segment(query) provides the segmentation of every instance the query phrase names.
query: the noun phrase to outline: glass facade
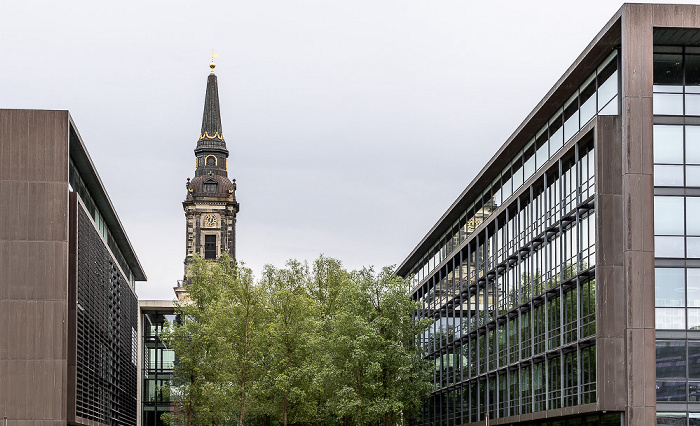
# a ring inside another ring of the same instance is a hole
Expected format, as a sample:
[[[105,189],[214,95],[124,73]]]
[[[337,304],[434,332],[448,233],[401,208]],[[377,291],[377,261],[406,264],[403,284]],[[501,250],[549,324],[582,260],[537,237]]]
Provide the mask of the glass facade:
[[[467,209],[462,215],[432,248],[423,257],[411,270],[416,285],[429,276],[441,263],[444,259],[454,256],[454,252],[481,224],[485,222],[498,207],[503,204],[533,176],[584,126],[597,115],[619,115],[618,76],[618,55],[614,51],[583,83],[524,147],[513,157],[515,158]]]
[[[592,134],[578,136],[581,128],[597,114],[618,114],[618,55],[609,56],[500,174],[433,248],[413,268],[415,284],[413,296],[420,304],[419,317],[434,318],[433,326],[420,338],[427,357],[434,363],[434,392],[424,406],[419,425],[456,425],[596,403],[596,337],[595,152]],[[620,424],[620,413],[613,413],[606,423],[597,415],[571,418],[548,424]]]
[[[173,368],[175,361],[175,355],[173,350],[167,348],[161,339],[160,334],[167,322],[174,323],[177,317],[170,312],[148,312],[142,313],[143,341],[143,357],[142,416],[142,426],[162,426],[166,424],[162,419],[162,415],[171,411],[168,389],[173,377]]]
[[[682,404],[690,411],[700,411],[700,49],[692,47],[670,46],[656,46],[654,56],[654,132],[653,136],[654,176],[655,301],[655,322],[657,331],[656,350],[656,375],[657,425],[700,425],[700,413],[678,412],[678,404]]]

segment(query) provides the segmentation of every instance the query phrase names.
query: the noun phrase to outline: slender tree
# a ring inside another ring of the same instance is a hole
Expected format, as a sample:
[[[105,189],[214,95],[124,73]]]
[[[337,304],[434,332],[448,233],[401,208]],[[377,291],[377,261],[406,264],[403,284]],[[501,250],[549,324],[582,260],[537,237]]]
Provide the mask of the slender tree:
[[[176,352],[177,360],[175,368],[175,388],[171,395],[180,409],[173,414],[173,422],[187,426],[221,424],[235,422],[242,426],[248,410],[248,400],[255,381],[259,379],[261,373],[262,325],[265,313],[264,304],[264,295],[254,283],[251,271],[233,261],[225,254],[218,262],[212,263],[195,256],[190,267],[191,279],[187,287],[192,302],[179,303],[175,309],[182,323],[169,329],[166,334],[166,340]]]

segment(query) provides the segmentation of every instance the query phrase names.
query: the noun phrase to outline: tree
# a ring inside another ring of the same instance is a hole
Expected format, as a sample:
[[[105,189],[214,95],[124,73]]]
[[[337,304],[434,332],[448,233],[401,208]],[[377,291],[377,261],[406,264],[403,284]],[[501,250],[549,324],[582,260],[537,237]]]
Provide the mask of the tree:
[[[312,336],[313,302],[307,292],[307,284],[309,277],[308,265],[295,261],[288,261],[285,269],[279,269],[269,265],[265,266],[261,283],[267,294],[267,309],[269,314],[265,332],[267,344],[266,370],[262,389],[267,413],[274,415],[286,426],[291,418],[293,422],[306,421],[311,410],[308,396],[310,368],[308,343]]]
[[[182,320],[180,326],[170,328],[165,337],[177,355],[175,386],[172,392],[179,407],[171,416],[173,421],[184,426],[239,424],[276,419],[282,424],[380,424],[403,424],[416,413],[431,390],[431,363],[423,360],[418,337],[427,330],[431,319],[420,319],[417,314],[418,304],[409,297],[410,282],[394,275],[391,269],[385,267],[378,274],[371,268],[348,272],[339,261],[321,256],[312,265],[292,260],[282,268],[267,265],[259,282],[254,284],[251,272],[226,257],[214,263],[195,258],[190,266],[191,282],[186,286],[193,303],[178,305],[176,312]]]
[[[255,284],[250,270],[233,261],[225,254],[218,262],[206,262],[196,255],[190,264],[191,278],[187,286],[192,302],[178,304],[175,310],[182,323],[169,328],[165,335],[166,342],[175,350],[177,361],[174,371],[176,387],[171,394],[179,409],[172,414],[175,423],[187,426],[212,425],[235,422],[242,425],[248,411],[248,401],[255,382],[261,375],[260,355],[263,343],[261,329],[265,314],[264,295]]]
[[[416,320],[414,315],[419,306],[407,296],[410,282],[394,275],[390,268],[385,268],[377,275],[371,267],[351,273],[352,285],[348,286],[344,295],[346,303],[344,311],[337,318],[336,360],[338,371],[345,372],[337,400],[338,412],[341,416],[350,416],[359,424],[382,422],[386,425],[403,423],[402,417],[410,418],[417,414],[421,403],[432,392],[431,363],[421,360],[421,349],[417,337],[425,331],[430,323],[429,319]]]

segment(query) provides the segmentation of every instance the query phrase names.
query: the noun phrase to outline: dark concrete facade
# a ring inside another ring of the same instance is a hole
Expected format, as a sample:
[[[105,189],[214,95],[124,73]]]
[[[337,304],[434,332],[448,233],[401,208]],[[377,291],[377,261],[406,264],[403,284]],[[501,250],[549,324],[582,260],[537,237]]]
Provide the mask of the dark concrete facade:
[[[81,293],[102,285],[93,279],[104,272],[78,270],[81,241],[90,236],[79,235],[77,221],[80,210],[93,237],[107,256],[113,282],[124,286],[120,300],[134,302],[134,328],[136,321],[134,281],[145,281],[145,276],[68,111],[0,110],[0,384],[0,416],[8,417],[8,425],[89,424],[131,423],[127,418],[110,421],[88,420],[98,414],[78,412],[81,395],[89,395],[89,389],[80,389],[81,365],[98,365],[99,361],[89,358],[75,359],[87,344],[77,332],[81,327],[76,309]],[[112,331],[113,345],[131,343],[130,330]],[[70,184],[71,166],[80,178],[85,192],[80,196]],[[131,351],[119,352],[120,348],[113,353],[119,363],[128,367],[131,360],[126,358]],[[132,389],[121,390],[132,395],[135,421],[135,381]],[[120,419],[118,414],[105,413],[104,418]],[[96,225],[93,217],[99,217],[101,228]],[[128,397],[114,396],[131,404]],[[126,309],[118,315],[130,315]]]

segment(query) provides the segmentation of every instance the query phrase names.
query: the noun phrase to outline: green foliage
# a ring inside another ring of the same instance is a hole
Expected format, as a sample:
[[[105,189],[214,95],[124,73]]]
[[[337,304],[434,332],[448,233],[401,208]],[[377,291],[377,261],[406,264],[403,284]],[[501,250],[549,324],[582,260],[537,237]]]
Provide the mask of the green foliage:
[[[215,263],[206,262],[198,257],[193,259],[191,266],[191,280],[187,288],[193,303],[179,303],[175,309],[182,323],[169,328],[164,335],[166,341],[175,351],[178,360],[174,369],[175,381],[171,394],[180,408],[171,415],[171,423],[188,426],[229,424],[234,422],[241,424],[246,414],[252,385],[261,374],[260,355],[264,342],[260,328],[265,318],[265,296],[259,287],[255,285],[251,271],[235,263],[225,255],[221,260]]]
[[[183,320],[181,325],[170,327],[165,336],[177,354],[176,381],[171,392],[180,409],[171,414],[171,422],[185,426],[231,424],[344,424],[402,424],[416,415],[423,401],[431,393],[431,364],[422,360],[417,337],[427,329],[431,320],[414,321],[417,305],[409,296],[410,283],[386,268],[377,273],[371,268],[354,271],[346,271],[339,261],[321,256],[310,265],[291,260],[282,268],[266,265],[259,283],[254,283],[251,272],[226,258],[214,263],[195,258],[191,266],[191,282],[187,287],[193,303],[178,305],[177,312]]]

